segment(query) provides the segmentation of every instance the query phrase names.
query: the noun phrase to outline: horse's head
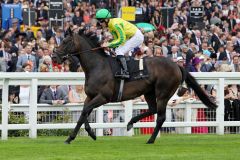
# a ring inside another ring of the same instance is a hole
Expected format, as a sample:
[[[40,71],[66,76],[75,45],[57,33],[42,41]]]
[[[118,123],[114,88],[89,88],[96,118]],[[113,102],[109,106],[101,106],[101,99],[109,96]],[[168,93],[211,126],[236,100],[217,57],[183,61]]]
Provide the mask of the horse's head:
[[[57,47],[54,52],[53,59],[55,59],[58,63],[62,63],[65,60],[71,57],[77,53],[79,52],[80,48],[80,44],[78,39],[77,38],[77,33],[72,33],[72,32],[69,28],[69,33],[66,38],[64,38],[60,45],[60,46]]]

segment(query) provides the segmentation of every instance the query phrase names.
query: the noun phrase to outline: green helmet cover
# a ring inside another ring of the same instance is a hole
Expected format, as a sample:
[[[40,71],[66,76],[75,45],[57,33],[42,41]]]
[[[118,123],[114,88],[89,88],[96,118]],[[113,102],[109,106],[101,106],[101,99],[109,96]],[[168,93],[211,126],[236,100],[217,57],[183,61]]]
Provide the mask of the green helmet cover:
[[[98,10],[96,14],[96,18],[99,19],[111,18],[111,13],[106,9],[102,9]]]

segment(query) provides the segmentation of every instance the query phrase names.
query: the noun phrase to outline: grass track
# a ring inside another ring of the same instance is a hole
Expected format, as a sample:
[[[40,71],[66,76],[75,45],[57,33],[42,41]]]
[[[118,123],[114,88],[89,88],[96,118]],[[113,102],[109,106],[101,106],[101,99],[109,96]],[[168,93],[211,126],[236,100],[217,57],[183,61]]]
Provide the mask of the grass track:
[[[37,139],[21,138],[11,138],[7,141],[0,141],[0,160],[240,160],[240,135],[226,135],[222,136],[214,135],[163,135],[156,140],[155,144],[151,145],[144,144],[150,136],[120,137],[98,137],[97,141],[93,141],[88,137],[78,137],[72,144],[68,145],[63,143],[66,137],[38,137]]]

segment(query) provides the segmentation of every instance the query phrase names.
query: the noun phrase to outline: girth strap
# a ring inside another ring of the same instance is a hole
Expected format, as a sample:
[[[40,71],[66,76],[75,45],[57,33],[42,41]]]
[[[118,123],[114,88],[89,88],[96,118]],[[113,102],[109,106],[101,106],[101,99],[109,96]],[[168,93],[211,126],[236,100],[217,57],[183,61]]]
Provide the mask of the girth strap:
[[[120,102],[122,98],[123,89],[124,83],[124,79],[121,79],[120,84],[118,95],[117,102]]]

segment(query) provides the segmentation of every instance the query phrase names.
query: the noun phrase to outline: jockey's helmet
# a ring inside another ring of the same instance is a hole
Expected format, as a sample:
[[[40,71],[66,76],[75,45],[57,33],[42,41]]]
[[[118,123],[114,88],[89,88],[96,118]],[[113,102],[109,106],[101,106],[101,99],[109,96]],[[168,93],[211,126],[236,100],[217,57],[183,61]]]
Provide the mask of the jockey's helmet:
[[[106,19],[111,18],[111,13],[106,9],[101,9],[97,11],[96,14],[96,19]]]

